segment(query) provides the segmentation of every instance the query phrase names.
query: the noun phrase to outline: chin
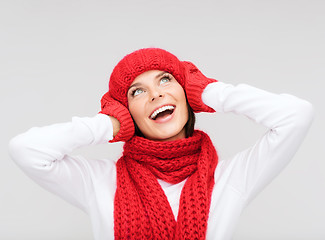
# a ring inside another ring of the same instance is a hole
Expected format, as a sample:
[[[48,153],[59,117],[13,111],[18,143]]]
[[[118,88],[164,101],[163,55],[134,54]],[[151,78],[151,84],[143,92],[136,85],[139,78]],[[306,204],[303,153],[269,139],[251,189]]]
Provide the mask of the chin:
[[[153,131],[149,134],[144,136],[146,137],[146,138],[157,141],[171,141],[180,139],[185,138],[185,130],[184,128],[180,130],[171,131],[171,129],[165,130],[167,131]]]

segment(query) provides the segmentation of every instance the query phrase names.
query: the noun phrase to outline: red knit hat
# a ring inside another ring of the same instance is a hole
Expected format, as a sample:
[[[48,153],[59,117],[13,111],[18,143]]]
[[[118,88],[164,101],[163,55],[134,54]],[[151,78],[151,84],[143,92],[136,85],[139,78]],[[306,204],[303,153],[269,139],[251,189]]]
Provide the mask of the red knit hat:
[[[193,63],[186,61],[180,61],[176,56],[165,50],[158,48],[144,48],[135,51],[125,56],[115,67],[110,77],[109,86],[109,91],[102,96],[101,101],[101,111],[99,112],[117,118],[121,125],[121,127],[117,135],[111,140],[108,142],[127,141],[134,135],[134,126],[132,118],[128,109],[128,105],[127,94],[129,87],[137,76],[149,70],[158,70],[165,71],[172,74],[185,91],[188,102],[194,112],[214,112],[216,111],[202,102],[202,93],[207,85],[218,80],[205,77]]]
[[[158,48],[144,48],[135,51],[127,55],[121,60],[118,63],[115,67],[110,77],[109,84],[109,88],[110,96],[121,103],[125,106],[128,107],[127,95],[128,89],[131,84],[137,76],[149,70],[158,70],[165,71],[173,75],[175,79],[179,82],[182,87],[185,88],[185,67],[177,57],[169,52],[165,50]]]

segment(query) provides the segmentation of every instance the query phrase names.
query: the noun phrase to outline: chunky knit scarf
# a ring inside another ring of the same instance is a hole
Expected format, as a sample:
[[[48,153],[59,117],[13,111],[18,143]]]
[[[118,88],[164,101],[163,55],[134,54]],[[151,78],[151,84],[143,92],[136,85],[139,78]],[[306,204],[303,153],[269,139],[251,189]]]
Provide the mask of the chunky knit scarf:
[[[193,136],[191,137],[169,142],[161,142],[149,140],[141,137],[136,136],[124,144],[123,156],[117,161],[117,188],[114,203],[114,224],[115,239],[205,239],[212,190],[214,185],[214,172],[218,161],[218,157],[215,149],[208,135],[201,131],[195,130]],[[165,194],[157,180],[158,178],[170,183],[175,184],[187,179],[181,193],[177,220],[176,222],[171,208]]]

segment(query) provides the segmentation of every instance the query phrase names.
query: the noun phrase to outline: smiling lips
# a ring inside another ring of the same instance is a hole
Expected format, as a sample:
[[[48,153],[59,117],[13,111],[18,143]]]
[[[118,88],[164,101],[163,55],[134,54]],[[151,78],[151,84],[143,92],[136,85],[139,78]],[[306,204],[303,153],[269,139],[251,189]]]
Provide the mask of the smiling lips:
[[[164,105],[164,106],[157,108],[159,109],[154,110],[152,114],[151,114],[149,118],[153,120],[156,120],[158,115],[161,113],[165,112],[166,111],[170,112],[171,113],[167,115],[169,115],[172,114],[175,108],[175,106],[171,105]]]

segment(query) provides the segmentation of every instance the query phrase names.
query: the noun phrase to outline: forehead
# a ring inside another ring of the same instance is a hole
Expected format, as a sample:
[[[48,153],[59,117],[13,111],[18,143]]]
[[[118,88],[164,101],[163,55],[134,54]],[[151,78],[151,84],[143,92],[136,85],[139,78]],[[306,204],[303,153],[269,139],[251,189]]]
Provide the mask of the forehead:
[[[131,84],[131,86],[136,83],[145,83],[153,80],[158,78],[165,73],[166,73],[165,71],[157,70],[149,70],[137,76]]]

